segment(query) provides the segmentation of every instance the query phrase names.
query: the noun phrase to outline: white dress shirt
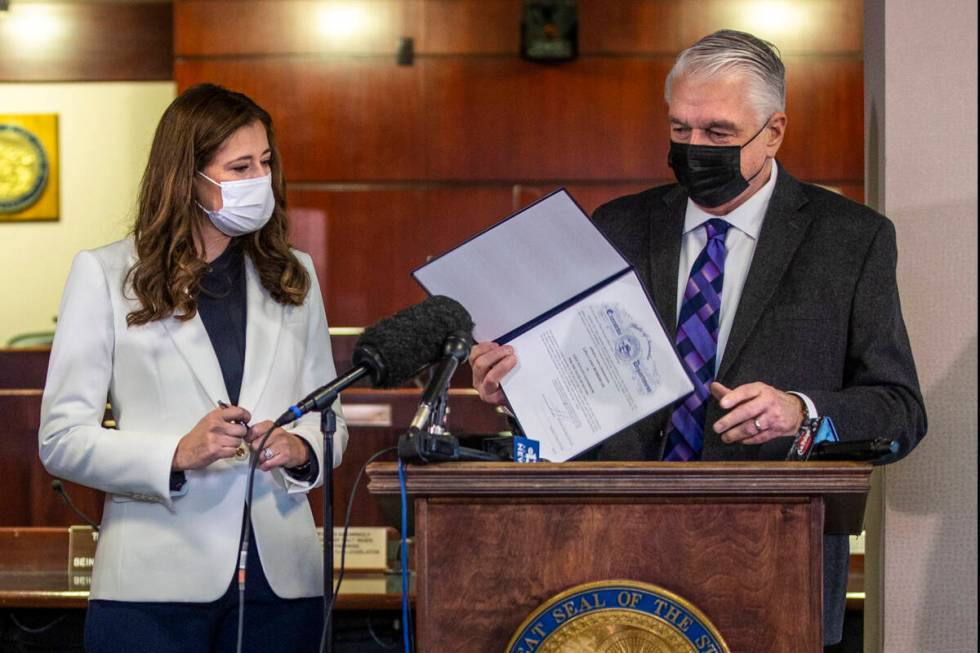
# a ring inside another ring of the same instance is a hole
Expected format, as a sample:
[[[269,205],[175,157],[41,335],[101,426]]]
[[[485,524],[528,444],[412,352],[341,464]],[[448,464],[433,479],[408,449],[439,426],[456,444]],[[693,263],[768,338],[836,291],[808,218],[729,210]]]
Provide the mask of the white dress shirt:
[[[684,297],[684,292],[694,263],[707,243],[706,231],[701,225],[713,218],[720,218],[732,225],[725,236],[726,255],[719,321],[719,329],[716,353],[716,372],[723,357],[741,295],[753,257],[767,209],[776,184],[777,164],[773,159],[769,179],[763,187],[746,201],[725,216],[711,215],[699,207],[689,198],[687,202],[680,255],[677,291],[677,318],[679,316]],[[792,392],[803,400],[811,418],[817,416],[817,411],[812,401],[802,393]]]

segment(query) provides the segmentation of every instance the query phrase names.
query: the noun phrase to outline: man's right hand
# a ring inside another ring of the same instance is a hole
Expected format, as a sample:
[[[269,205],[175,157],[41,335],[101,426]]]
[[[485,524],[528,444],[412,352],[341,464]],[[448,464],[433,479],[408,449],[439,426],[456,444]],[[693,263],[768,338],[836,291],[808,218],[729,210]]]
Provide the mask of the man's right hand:
[[[247,423],[252,419],[250,413],[244,409],[236,406],[230,406],[223,408],[217,408],[204,416],[189,433],[179,441],[173,458],[172,471],[179,471],[204,468],[218,460],[233,457],[248,431]]]
[[[502,346],[490,341],[479,343],[472,348],[469,357],[469,362],[472,369],[473,385],[482,400],[491,404],[502,405],[506,403],[504,395],[500,387],[501,379],[516,366],[518,360],[512,347],[508,345]]]

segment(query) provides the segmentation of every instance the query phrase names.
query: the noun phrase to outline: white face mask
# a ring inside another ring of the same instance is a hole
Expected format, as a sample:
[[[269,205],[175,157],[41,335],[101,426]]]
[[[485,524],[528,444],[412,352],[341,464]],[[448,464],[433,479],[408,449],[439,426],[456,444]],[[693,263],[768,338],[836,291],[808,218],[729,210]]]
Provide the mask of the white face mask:
[[[271,175],[235,181],[216,182],[202,172],[198,172],[203,178],[220,187],[222,198],[222,208],[210,211],[198,203],[201,209],[205,211],[216,228],[226,235],[233,237],[240,236],[260,230],[271,217],[276,203],[271,182]]]

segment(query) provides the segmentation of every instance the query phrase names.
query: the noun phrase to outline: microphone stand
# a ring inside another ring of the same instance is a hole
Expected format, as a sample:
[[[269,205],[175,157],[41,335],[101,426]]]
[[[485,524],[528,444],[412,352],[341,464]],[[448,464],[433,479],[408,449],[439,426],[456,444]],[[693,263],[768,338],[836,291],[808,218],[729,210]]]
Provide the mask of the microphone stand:
[[[459,445],[459,440],[446,429],[446,418],[448,411],[448,385],[440,390],[433,404],[434,408],[425,418],[425,422],[413,424],[411,428],[400,436],[398,442],[398,457],[407,462],[484,461],[498,462],[502,459],[500,455]]]
[[[324,630],[325,648],[321,649],[327,653],[332,653],[333,649],[332,618],[331,606],[334,598],[333,571],[334,539],[332,497],[333,499],[333,455],[334,437],[337,427],[336,414],[332,408],[332,402],[320,411],[321,417],[320,427],[323,439],[324,462],[323,479],[324,494],[323,505],[323,541],[324,613]]]

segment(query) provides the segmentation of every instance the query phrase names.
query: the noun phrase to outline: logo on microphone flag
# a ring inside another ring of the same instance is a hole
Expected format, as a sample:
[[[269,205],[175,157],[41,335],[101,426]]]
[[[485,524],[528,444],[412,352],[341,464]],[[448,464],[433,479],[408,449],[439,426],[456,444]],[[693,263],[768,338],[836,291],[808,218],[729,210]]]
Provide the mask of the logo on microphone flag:
[[[839,437],[833,422],[829,416],[826,416],[821,419],[814,438],[814,444],[819,444],[825,442],[839,442]]]
[[[523,463],[534,463],[539,462],[540,445],[539,441],[515,435],[513,438],[513,458],[514,462]]]

